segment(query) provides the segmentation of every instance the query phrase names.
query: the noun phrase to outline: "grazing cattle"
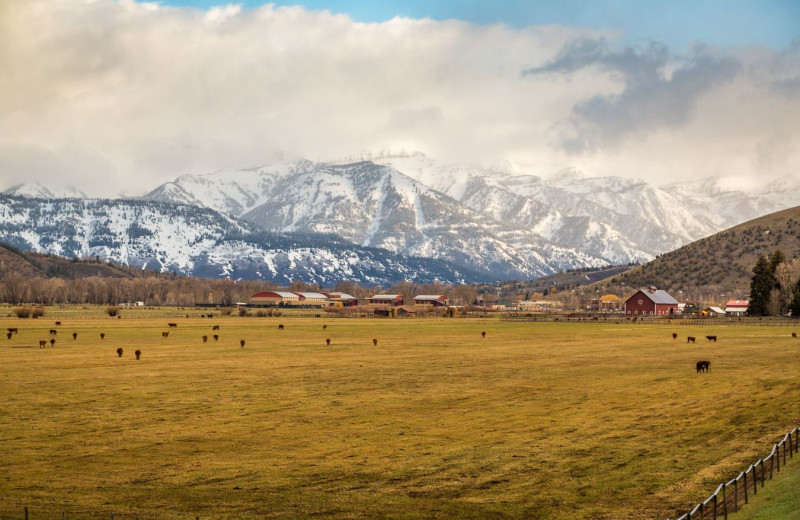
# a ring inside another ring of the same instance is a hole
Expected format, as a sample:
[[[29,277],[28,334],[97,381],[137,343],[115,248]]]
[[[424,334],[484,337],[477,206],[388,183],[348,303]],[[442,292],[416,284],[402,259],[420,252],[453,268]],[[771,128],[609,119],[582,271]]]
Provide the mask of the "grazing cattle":
[[[209,318],[213,318],[214,316],[214,314],[208,314],[207,317]]]
[[[702,372],[708,372],[710,367],[710,361],[705,360],[703,361],[697,361],[696,366],[696,371],[697,373]]]
[[[205,318],[206,317],[205,314],[201,314],[200,317],[201,318]]]
[[[797,338],[797,334],[794,332],[793,331],[792,336],[793,338]]]
[[[213,337],[214,341],[218,341],[219,337],[218,335],[213,335]]]
[[[715,342],[717,341],[717,336],[715,335],[707,335],[706,338],[707,340]]]
[[[174,328],[178,326],[177,323],[169,323],[167,324],[169,328]]]
[[[676,340],[678,336],[678,334],[676,333],[672,333],[673,340]]]
[[[121,347],[116,349],[116,353],[118,354],[118,357],[122,357],[123,353],[123,349]]]
[[[245,344],[245,340],[243,339],[241,340],[240,341],[240,347],[243,348],[244,348]]]
[[[10,340],[12,337],[12,333],[10,332],[7,333],[7,338]]]
[[[212,328],[212,330],[219,330],[219,325],[214,325]]]
[[[18,329],[16,328],[9,328],[7,329],[8,333],[18,333]]]
[[[55,339],[50,339],[50,343],[51,347],[54,347],[54,345],[56,341]]]
[[[284,326],[283,324],[279,324],[278,326],[279,330],[284,330]]]
[[[169,332],[167,331],[163,331],[162,334],[162,338],[167,338],[169,334]]]
[[[330,338],[327,338],[326,341],[326,345],[328,345],[329,346],[331,341]]]
[[[687,338],[687,343],[695,343],[696,339],[695,337],[689,336]]]
[[[374,346],[377,346],[378,342],[378,340],[374,338],[372,341]]]
[[[141,355],[141,351],[140,350],[136,350],[135,353],[136,360],[139,360]]]
[[[50,335],[55,335],[57,334],[57,330],[53,329],[50,329],[49,332]]]
[[[73,335],[72,336],[73,340],[76,340],[77,336],[77,333],[75,332],[71,334]]]
[[[100,333],[100,336],[101,340],[104,340],[105,335],[104,333]]]
[[[202,336],[202,339],[203,343],[206,343],[208,338],[208,337],[209,336],[206,335]]]
[[[484,337],[486,337],[486,332],[484,331],[481,332],[482,337],[486,338]]]
[[[40,348],[45,348],[47,343],[47,341],[45,340],[40,340],[39,343]]]
[[[327,329],[327,325],[325,324],[323,324],[323,330]]]
[[[55,321],[55,326],[59,326],[61,325],[61,321]]]

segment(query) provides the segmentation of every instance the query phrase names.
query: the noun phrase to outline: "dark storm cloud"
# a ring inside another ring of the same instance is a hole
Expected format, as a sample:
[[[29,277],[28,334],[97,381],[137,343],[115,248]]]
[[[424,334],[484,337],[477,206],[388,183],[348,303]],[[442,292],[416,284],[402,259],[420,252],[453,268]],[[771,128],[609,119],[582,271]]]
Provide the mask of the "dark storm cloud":
[[[600,148],[613,148],[630,138],[635,138],[665,127],[676,127],[686,122],[699,99],[713,89],[735,77],[740,67],[739,63],[732,58],[714,56],[701,47],[696,47],[690,56],[674,63],[668,47],[653,41],[643,51],[629,47],[617,52],[611,52],[604,40],[579,40],[566,45],[554,59],[542,66],[528,69],[522,73],[526,76],[553,75],[568,76],[589,68],[601,70],[622,87],[618,93],[596,95],[576,104],[569,118],[558,124],[561,146],[573,153],[581,153]]]

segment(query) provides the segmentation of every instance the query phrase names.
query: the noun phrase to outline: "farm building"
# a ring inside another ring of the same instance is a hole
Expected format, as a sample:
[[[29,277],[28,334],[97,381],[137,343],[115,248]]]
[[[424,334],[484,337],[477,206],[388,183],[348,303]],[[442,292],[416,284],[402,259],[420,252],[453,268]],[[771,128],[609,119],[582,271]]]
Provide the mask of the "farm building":
[[[442,295],[418,295],[413,298],[414,304],[417,305],[433,306],[435,307],[448,306],[449,302],[446,296]]]
[[[404,305],[404,300],[402,295],[391,295],[382,294],[378,295],[375,295],[367,299],[370,305],[379,305],[400,306]]]
[[[300,300],[299,296],[295,293],[290,292],[268,291],[264,291],[252,295],[249,303],[253,306],[276,306],[297,305]]]
[[[704,308],[701,312],[701,316],[716,317],[721,317],[726,315],[725,311],[718,307],[712,306]]]
[[[653,316],[670,316],[678,313],[678,302],[664,290],[659,290],[652,286],[647,289],[640,289],[625,301],[625,313],[629,315],[636,316],[652,315]]]
[[[329,307],[341,307],[358,306],[358,299],[353,296],[346,293],[338,292],[331,292],[327,293],[323,293],[327,296],[326,302]]]
[[[745,316],[749,305],[749,300],[733,300],[727,302],[725,308],[725,312],[726,316]]]
[[[298,305],[306,307],[323,307],[327,305],[328,296],[322,293],[310,292],[299,292],[295,293],[299,299]]]

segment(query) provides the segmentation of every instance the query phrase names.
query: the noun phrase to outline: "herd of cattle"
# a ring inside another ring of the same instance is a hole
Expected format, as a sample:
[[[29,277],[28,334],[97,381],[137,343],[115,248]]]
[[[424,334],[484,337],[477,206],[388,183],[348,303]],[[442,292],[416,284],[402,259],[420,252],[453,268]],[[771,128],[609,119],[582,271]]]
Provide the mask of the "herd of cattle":
[[[710,368],[710,361],[706,360],[701,360],[696,362],[696,373],[708,372]],[[10,326],[7,330],[7,337],[10,341],[14,334],[18,333],[18,328]],[[711,342],[717,342],[717,335],[707,335],[706,339]],[[48,341],[43,339],[39,341],[39,348],[46,348]],[[695,343],[697,338],[693,336],[687,336],[687,343]],[[57,336],[58,330],[56,329],[49,329],[49,336]],[[167,323],[168,328],[177,328],[178,324],[173,322]],[[123,353],[123,349],[121,347],[116,350],[118,357],[122,357]],[[139,360],[141,356],[141,351],[136,349],[135,354],[136,359]],[[170,331],[162,331],[162,338],[168,338]],[[240,348],[244,348],[246,343],[245,339],[240,339]],[[56,341],[54,337],[49,340],[51,348],[55,345]],[[208,338],[207,334],[201,337],[203,343],[207,343]],[[673,331],[672,336],[673,340],[678,339],[678,334]],[[325,338],[326,345],[330,346],[331,342],[331,338]],[[373,338],[373,346],[378,346],[378,339]],[[72,336],[73,341],[77,339],[77,333],[73,331]],[[213,325],[212,330],[219,331],[219,325]],[[214,341],[219,341],[219,335],[215,334],[213,336]],[[284,330],[284,325],[279,323],[278,330]],[[100,337],[102,341],[105,337],[105,333],[100,332]],[[792,332],[791,336],[796,339],[798,333]],[[55,326],[60,326],[62,321],[55,321]],[[486,332],[482,330],[481,337],[486,338]],[[323,330],[327,329],[327,324],[322,325]]]

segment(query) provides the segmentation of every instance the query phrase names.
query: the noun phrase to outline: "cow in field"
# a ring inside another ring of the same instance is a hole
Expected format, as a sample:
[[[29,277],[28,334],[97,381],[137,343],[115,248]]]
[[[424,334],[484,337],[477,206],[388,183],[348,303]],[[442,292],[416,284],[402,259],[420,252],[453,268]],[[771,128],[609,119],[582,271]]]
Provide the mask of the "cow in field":
[[[7,338],[10,340],[11,339],[13,334],[12,332],[8,332],[7,334]]]
[[[7,330],[9,334],[16,333],[18,333],[18,329],[16,328],[8,328]]]
[[[245,344],[245,340],[243,339],[241,340],[240,341],[240,348],[244,348]]]
[[[484,331],[482,331],[481,334],[484,339],[486,336],[486,332]]]
[[[39,346],[40,348],[44,348],[46,347],[47,341],[45,340],[39,340]]]
[[[704,360],[702,361],[697,361],[696,366],[696,371],[697,373],[704,372],[708,372],[710,367],[710,361]]]
[[[174,328],[178,326],[177,323],[169,323],[167,324],[169,328]]]
[[[169,334],[169,332],[167,331],[163,331],[162,334],[162,338],[167,338]]]
[[[62,325],[61,324],[61,321],[55,321],[55,325],[58,326]]]
[[[709,342],[710,341],[716,342],[717,340],[717,336],[715,335],[707,335],[706,338]]]
[[[77,333],[75,332],[72,334],[73,340],[76,340],[77,336]]]
[[[136,360],[139,360],[141,355],[141,351],[140,350],[136,350],[135,353]]]
[[[219,330],[219,325],[214,325],[212,328],[212,330]]]
[[[331,341],[330,338],[327,338],[326,341],[326,345],[329,346]]]
[[[673,340],[676,340],[678,336],[678,334],[676,333],[672,333]]]
[[[105,333],[100,333],[100,339],[103,340],[104,340],[105,336]]]
[[[797,338],[797,333],[793,332],[792,335],[793,338]]]
[[[219,337],[218,335],[213,335],[213,337],[214,341],[218,341]]]
[[[209,336],[206,335],[202,336],[202,339],[203,343],[206,343],[208,339],[208,337]]]
[[[123,349],[121,347],[116,349],[116,353],[118,354],[118,357],[122,357],[123,353]]]
[[[50,339],[50,343],[51,347],[54,347],[54,345],[56,341],[55,339]]]
[[[373,341],[373,345],[376,346],[377,346],[378,342],[378,340],[374,338],[372,341]]]
[[[695,337],[689,336],[687,338],[687,343],[695,343],[696,339]]]
[[[50,329],[49,334],[52,335],[57,335],[57,330],[53,329]]]
[[[283,324],[279,324],[278,326],[279,330],[284,330],[284,326]]]

